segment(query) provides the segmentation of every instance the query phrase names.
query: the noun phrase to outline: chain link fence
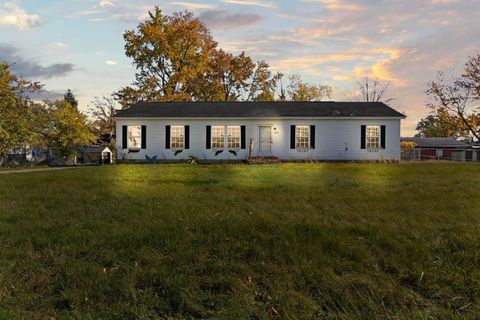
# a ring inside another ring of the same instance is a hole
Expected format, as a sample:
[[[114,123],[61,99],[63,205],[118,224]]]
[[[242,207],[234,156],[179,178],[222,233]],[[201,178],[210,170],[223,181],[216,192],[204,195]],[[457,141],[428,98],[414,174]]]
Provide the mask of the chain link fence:
[[[436,160],[466,162],[480,162],[480,149],[473,150],[467,149],[450,149],[428,148],[415,148],[411,149],[401,149],[401,160],[406,161],[419,161]]]

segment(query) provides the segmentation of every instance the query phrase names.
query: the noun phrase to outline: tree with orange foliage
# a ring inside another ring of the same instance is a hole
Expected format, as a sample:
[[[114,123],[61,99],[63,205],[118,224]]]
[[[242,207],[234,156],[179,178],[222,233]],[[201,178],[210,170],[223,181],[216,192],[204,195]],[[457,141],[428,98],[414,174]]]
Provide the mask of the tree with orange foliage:
[[[459,136],[480,141],[480,53],[475,56],[469,57],[465,65],[464,74],[457,78],[446,79],[443,73],[438,74],[437,80],[430,82],[427,91],[430,101],[427,105],[435,115],[440,116],[443,112],[446,116],[438,117],[437,122],[441,124],[445,127],[451,128],[452,133],[458,132]]]

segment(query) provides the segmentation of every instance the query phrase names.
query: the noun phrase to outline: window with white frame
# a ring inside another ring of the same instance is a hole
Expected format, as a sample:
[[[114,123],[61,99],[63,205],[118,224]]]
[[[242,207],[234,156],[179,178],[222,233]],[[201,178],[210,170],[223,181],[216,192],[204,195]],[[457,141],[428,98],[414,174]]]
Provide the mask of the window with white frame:
[[[224,126],[212,126],[211,129],[211,145],[212,149],[223,149],[225,146],[225,130]]]
[[[141,147],[141,126],[128,126],[128,148],[131,149],[140,149]]]
[[[185,127],[183,126],[171,126],[170,137],[170,145],[171,149],[184,149],[185,143]]]
[[[366,129],[366,148],[375,150],[376,149],[380,149],[380,126],[367,126]]]
[[[227,129],[227,148],[230,149],[240,149],[240,147],[241,131],[240,126],[228,126]]]
[[[296,149],[299,151],[308,151],[310,144],[310,127],[308,126],[296,126]]]

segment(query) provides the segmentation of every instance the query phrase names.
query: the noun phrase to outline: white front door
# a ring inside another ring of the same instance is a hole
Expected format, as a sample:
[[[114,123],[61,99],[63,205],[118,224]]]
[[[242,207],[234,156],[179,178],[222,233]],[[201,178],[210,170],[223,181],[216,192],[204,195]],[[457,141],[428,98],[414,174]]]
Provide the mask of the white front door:
[[[259,126],[259,150],[260,154],[267,154],[271,153],[272,137],[271,128],[272,130],[271,126],[268,126],[264,125],[266,126]]]

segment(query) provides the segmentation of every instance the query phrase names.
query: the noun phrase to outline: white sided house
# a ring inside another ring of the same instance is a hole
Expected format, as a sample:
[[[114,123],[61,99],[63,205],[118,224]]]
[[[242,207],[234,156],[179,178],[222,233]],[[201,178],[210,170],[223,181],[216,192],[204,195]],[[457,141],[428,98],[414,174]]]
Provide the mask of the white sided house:
[[[170,161],[183,160],[191,156],[204,160],[236,161],[247,160],[250,151],[252,157],[275,157],[284,161],[307,161],[311,160],[340,161],[400,161],[400,123],[405,116],[381,102],[167,102],[163,103],[139,103],[116,114],[116,138],[117,157],[119,161],[143,161],[156,156],[157,161]]]

